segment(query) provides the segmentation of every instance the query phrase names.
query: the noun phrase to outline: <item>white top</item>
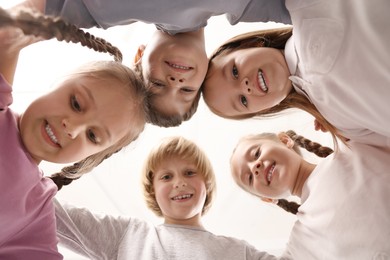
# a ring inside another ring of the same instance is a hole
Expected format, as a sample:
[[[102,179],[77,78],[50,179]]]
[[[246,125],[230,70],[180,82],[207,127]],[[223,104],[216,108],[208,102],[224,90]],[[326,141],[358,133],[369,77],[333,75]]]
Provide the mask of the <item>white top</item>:
[[[318,0],[287,0],[286,5],[290,13],[293,25],[293,35],[287,44],[285,54],[292,75],[291,79],[294,87],[297,91],[308,96],[311,101],[325,118],[342,132],[345,137],[366,143],[390,146],[390,51],[389,47],[390,39],[389,21],[390,0],[344,0],[340,1]]]
[[[302,204],[297,215],[298,219],[293,227],[285,255],[295,259],[315,259],[319,260],[340,259],[347,260],[390,259],[390,148],[382,148],[351,142],[351,149],[341,148],[340,152],[329,156],[318,164],[304,185],[302,195]]]
[[[46,2],[46,13],[52,15],[60,16],[65,20],[80,27],[86,28],[93,27],[101,27],[105,29],[117,25],[124,25],[139,21],[156,24],[157,27],[172,34],[180,32],[190,31],[194,31],[206,26],[209,17],[225,14],[230,24],[235,24],[239,22],[266,22],[270,21],[279,22],[290,24],[291,20],[288,12],[285,6],[285,0],[178,0],[109,0],[51,0]]]
[[[86,209],[73,207],[65,204],[61,205],[56,199],[55,203],[57,222],[57,233],[61,244],[73,251],[92,259],[127,260],[131,259],[142,260],[160,259],[169,260],[210,260],[271,259],[276,259],[275,257],[259,251],[245,241],[223,236],[218,236],[201,228],[164,224],[155,226],[150,223],[135,218],[106,216],[93,214]]]

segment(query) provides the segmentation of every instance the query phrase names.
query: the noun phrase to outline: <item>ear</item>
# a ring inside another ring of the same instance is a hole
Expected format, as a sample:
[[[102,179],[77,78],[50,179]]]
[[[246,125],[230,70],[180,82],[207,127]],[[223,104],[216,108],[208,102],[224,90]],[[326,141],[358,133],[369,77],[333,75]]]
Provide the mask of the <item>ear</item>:
[[[278,136],[279,140],[289,148],[292,148],[293,147],[295,143],[286,133],[282,132],[278,134]]]
[[[141,62],[141,59],[143,55],[144,51],[146,47],[145,45],[140,45],[137,50],[136,54],[134,58],[134,64],[138,64],[136,63]]]
[[[264,197],[260,197],[261,200],[265,202],[270,203],[277,204],[278,203],[278,199],[273,199]]]

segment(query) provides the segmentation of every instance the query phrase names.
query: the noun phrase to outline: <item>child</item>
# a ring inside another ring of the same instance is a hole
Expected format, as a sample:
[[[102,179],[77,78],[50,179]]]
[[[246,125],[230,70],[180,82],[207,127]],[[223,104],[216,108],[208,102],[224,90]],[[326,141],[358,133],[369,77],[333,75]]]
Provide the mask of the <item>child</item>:
[[[73,207],[56,201],[57,233],[62,244],[72,250],[92,259],[235,259],[275,259],[274,257],[259,251],[244,241],[228,237],[215,235],[207,231],[202,225],[201,218],[209,209],[215,195],[215,176],[210,162],[205,153],[194,143],[182,137],[172,137],[166,139],[150,153],[146,161],[142,176],[142,183],[147,206],[158,216],[163,217],[165,223],[155,226],[143,220],[123,216],[119,217],[95,215],[85,209]]]
[[[95,38],[64,23],[45,17],[41,20],[25,12],[12,16],[0,8],[0,94],[0,141],[2,149],[0,160],[0,209],[0,259],[63,259],[57,248],[57,242],[53,198],[57,191],[57,186],[48,178],[44,177],[38,166],[42,160],[57,163],[67,163],[83,160],[73,166],[73,171],[67,173],[70,178],[77,178],[95,167],[112,154],[131,142],[142,132],[145,122],[144,93],[142,83],[130,69],[117,62],[104,61],[92,63],[79,68],[74,74],[69,75],[61,82],[57,83],[56,89],[32,102],[21,116],[9,108],[12,103],[12,84],[19,53],[22,48],[39,39],[31,39],[23,34],[16,26],[21,28],[25,34],[33,34],[48,39],[50,33],[59,39],[77,41],[78,38],[87,39],[86,43],[88,47],[104,45],[101,38]]]
[[[149,120],[152,124],[165,127],[177,126],[191,118],[196,111],[200,97],[200,87],[206,75],[208,64],[208,60],[205,48],[205,44],[204,29],[202,28],[196,31],[171,35],[156,29],[147,45],[141,45],[138,50],[135,60],[135,70],[144,80],[146,86],[147,92],[150,97]]]
[[[390,145],[389,104],[390,89],[387,85],[390,81],[390,58],[386,43],[390,41],[390,32],[382,30],[388,23],[387,8],[390,2],[383,0],[375,0],[373,4],[366,1],[308,1],[287,1],[286,3],[292,17],[293,29],[289,28],[261,31],[240,35],[224,44],[212,54],[203,88],[204,100],[213,112],[223,117],[238,119],[276,113],[289,108],[303,109],[313,115],[321,125],[335,136],[347,138],[374,145]],[[361,39],[368,39],[375,45],[368,47]],[[314,22],[308,25],[308,19]]]
[[[251,135],[242,138],[234,150],[231,159],[231,166],[233,178],[240,187],[247,192],[268,201],[280,200],[291,195],[300,196],[302,205],[297,210],[297,220],[292,230],[284,256],[290,259],[388,259],[390,255],[390,245],[388,241],[390,233],[390,204],[388,203],[390,179],[388,161],[390,154],[390,148],[372,146],[351,141],[349,143],[352,149],[342,147],[339,152],[331,155],[316,165],[305,160],[295,151],[297,144],[323,157],[333,152],[329,149],[297,135],[291,130],[286,133]]]

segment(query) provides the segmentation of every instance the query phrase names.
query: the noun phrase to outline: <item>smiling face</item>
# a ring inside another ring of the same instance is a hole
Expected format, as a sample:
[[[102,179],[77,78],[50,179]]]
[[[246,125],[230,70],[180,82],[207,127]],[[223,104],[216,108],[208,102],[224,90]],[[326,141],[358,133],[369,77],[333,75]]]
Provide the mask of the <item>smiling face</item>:
[[[205,203],[207,192],[204,178],[202,174],[198,172],[196,165],[192,162],[184,160],[177,156],[172,156],[162,161],[153,178],[153,186],[157,202],[161,210],[166,224],[175,224],[196,226],[200,226],[202,210]]]
[[[273,48],[261,47],[256,47],[234,51],[224,55],[217,56],[212,60],[204,85],[204,90],[203,94],[206,104],[219,114],[231,117],[255,113],[273,107],[282,101],[290,91],[292,87],[291,81],[289,79],[290,73],[282,51]]]
[[[22,139],[25,146],[33,158],[38,163],[42,160],[58,163],[67,163],[80,160],[105,149],[117,142],[128,133],[130,128],[143,122],[138,113],[131,113],[133,108],[131,92],[115,80],[105,80],[79,75],[75,75],[60,83],[55,90],[37,99],[29,106],[21,117],[19,124]]]
[[[250,193],[261,197],[275,199],[285,198],[293,193],[294,188],[296,184],[300,167],[303,158],[291,149],[291,143],[283,143],[276,140],[260,139],[244,139],[239,143],[234,152],[231,159],[231,166],[233,178],[240,187]]]
[[[142,72],[146,85],[154,95],[153,100],[154,106],[165,115],[184,114],[189,110],[193,102],[206,75],[208,64],[208,59],[205,49],[203,29],[195,32],[181,33],[174,35],[170,35],[161,31],[156,31],[144,50],[142,56]]]

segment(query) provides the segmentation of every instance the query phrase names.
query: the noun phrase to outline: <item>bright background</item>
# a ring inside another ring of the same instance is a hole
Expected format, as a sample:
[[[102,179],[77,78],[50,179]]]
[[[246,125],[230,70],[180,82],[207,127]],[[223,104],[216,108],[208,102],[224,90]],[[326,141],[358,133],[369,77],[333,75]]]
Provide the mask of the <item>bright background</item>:
[[[164,128],[148,125],[138,140],[103,163],[92,172],[59,191],[57,195],[59,199],[81,207],[86,207],[95,212],[114,215],[128,215],[151,221],[156,224],[162,223],[162,219],[155,217],[146,207],[143,199],[140,182],[140,173],[145,158],[151,148],[157,145],[160,139],[166,136],[181,135],[196,142],[207,154],[212,161],[217,178],[217,197],[212,208],[204,217],[203,223],[206,228],[216,234],[232,236],[246,240],[261,249],[275,254],[280,254],[288,238],[295,217],[276,206],[264,203],[240,190],[232,181],[228,163],[232,150],[241,136],[251,133],[284,131],[290,129],[325,145],[332,145],[329,135],[313,131],[313,118],[304,112],[292,111],[285,115],[270,119],[252,119],[239,122],[220,118],[212,114],[201,100],[197,111],[192,119],[178,127]],[[68,72],[86,62],[98,59],[113,59],[107,54],[100,54],[78,44],[66,43],[50,40],[27,47],[21,53],[14,83],[14,103],[11,108],[21,113],[33,99],[51,90],[50,86]],[[102,37],[120,49],[124,56],[124,64],[130,66],[138,45],[147,43],[155,27],[147,24],[136,23],[131,25],[112,28],[105,30],[95,29],[89,30],[92,34]],[[232,27],[223,16],[211,18],[205,30],[207,52],[209,54],[224,41],[231,37],[244,32],[284,25],[272,23],[241,23]],[[41,167],[48,176],[60,169],[62,165],[42,163]],[[85,259],[64,249],[59,247],[66,259]],[[0,5],[4,8],[14,5],[19,1],[0,0]],[[309,160],[314,162],[318,159],[310,155]]]

